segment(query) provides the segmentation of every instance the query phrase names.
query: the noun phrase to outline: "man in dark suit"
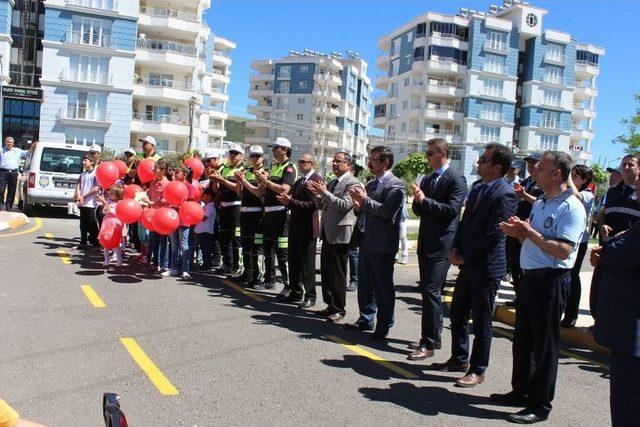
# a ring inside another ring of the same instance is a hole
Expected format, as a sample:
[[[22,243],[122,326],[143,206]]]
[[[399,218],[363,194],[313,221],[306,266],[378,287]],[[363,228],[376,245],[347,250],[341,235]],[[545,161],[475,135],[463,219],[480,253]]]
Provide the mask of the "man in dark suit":
[[[435,349],[440,347],[442,327],[441,291],[450,265],[448,259],[457,227],[458,220],[466,192],[466,182],[462,176],[449,167],[449,152],[448,143],[442,138],[428,140],[426,158],[434,172],[422,180],[420,186],[413,184],[414,199],[412,209],[420,219],[420,224],[417,249],[420,277],[420,287],[422,291],[422,329],[421,339],[416,349],[409,356],[409,360],[421,360],[433,356]]]
[[[291,187],[290,194],[282,193],[277,196],[278,200],[290,209],[288,243],[289,253],[290,284],[291,292],[284,302],[299,304],[301,308],[308,308],[314,306],[316,300],[315,277],[316,253],[317,240],[319,233],[319,215],[311,193],[305,184],[310,181],[322,182],[322,178],[314,171],[315,161],[312,155],[307,153],[302,155],[298,161],[300,177]]]
[[[358,301],[360,317],[354,326],[360,330],[371,330],[377,313],[376,329],[372,337],[375,341],[385,339],[394,321],[395,293],[393,279],[395,256],[399,243],[401,211],[405,196],[404,182],[392,174],[390,170],[393,165],[393,154],[388,147],[379,146],[372,149],[368,161],[369,170],[375,178],[368,182],[364,190],[360,187],[354,187],[350,192],[355,205],[361,212],[356,227],[361,234],[358,273],[359,278],[358,291]]]
[[[517,199],[514,191],[504,178],[512,163],[512,154],[507,146],[500,144],[488,144],[477,162],[478,174],[482,181],[474,186],[469,196],[463,217],[458,227],[449,259],[452,264],[460,267],[460,272],[457,278],[450,310],[452,338],[452,356],[447,362],[433,365],[438,369],[455,372],[467,372],[464,376],[457,381],[457,385],[463,387],[474,387],[484,381],[484,374],[489,362],[492,333],[492,314],[496,295],[501,278],[506,274],[505,235],[499,227],[500,223],[509,219],[515,212]],[[469,320],[470,314],[473,321],[474,339],[471,357],[469,359]]]
[[[611,238],[602,248],[595,248],[592,254],[592,265],[600,268],[599,289],[597,296],[598,315],[595,320],[594,336],[597,342],[611,350],[610,383],[610,406],[613,427],[636,425],[638,421],[637,410],[640,406],[640,317],[638,309],[640,305],[640,268],[635,260],[640,252],[640,221],[637,221],[623,236]],[[640,201],[640,176],[636,181],[636,201]]]

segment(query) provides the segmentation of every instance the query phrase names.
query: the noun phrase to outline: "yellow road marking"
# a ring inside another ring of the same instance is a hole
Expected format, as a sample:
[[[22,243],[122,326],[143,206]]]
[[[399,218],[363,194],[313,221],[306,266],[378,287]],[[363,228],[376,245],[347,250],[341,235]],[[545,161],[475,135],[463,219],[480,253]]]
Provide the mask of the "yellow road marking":
[[[141,348],[135,340],[134,338],[121,337],[120,341],[125,347],[134,360],[153,383],[161,395],[178,395],[178,391],[175,387],[152,361]]]
[[[22,235],[34,232],[38,230],[42,227],[43,223],[41,219],[37,217],[34,218],[34,223],[33,227],[29,228],[29,229],[18,232],[8,234],[4,234],[0,235],[0,237],[10,237]]]
[[[50,240],[54,238],[54,235],[51,233],[47,233],[49,232],[45,233],[45,236],[47,239],[51,239]]]
[[[364,349],[356,345],[349,343],[334,335],[328,335],[327,337],[331,340],[341,345],[347,349],[355,353],[365,357],[381,365],[390,370],[399,374],[408,379],[414,379],[418,378],[416,375],[398,366],[391,362],[384,359],[379,356]]]
[[[228,286],[244,294],[250,298],[258,302],[264,302],[265,300],[261,297],[236,284],[229,280],[222,280],[222,282],[226,284]]]
[[[57,253],[64,264],[68,265],[72,264],[72,262],[69,257],[69,256],[66,252],[62,250],[58,250]]]
[[[106,304],[103,301],[95,291],[90,285],[81,285],[81,288],[89,302],[96,308],[105,308]]]

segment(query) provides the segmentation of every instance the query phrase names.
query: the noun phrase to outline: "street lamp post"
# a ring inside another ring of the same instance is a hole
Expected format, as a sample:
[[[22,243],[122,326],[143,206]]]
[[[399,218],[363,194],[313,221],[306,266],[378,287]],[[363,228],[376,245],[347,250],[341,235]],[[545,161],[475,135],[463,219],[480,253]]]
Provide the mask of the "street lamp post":
[[[195,106],[197,102],[197,100],[194,95],[188,100],[189,106],[189,129],[188,146],[188,150],[191,151],[193,147],[193,128],[194,122]]]

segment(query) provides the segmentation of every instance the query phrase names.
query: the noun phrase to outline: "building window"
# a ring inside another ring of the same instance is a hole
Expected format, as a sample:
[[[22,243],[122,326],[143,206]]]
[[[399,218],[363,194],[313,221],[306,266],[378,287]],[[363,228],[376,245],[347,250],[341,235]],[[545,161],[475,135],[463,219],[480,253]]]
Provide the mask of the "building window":
[[[72,128],[65,128],[65,135],[66,143],[69,144],[89,146],[96,144],[104,147],[104,141],[105,131],[101,130],[92,129]]]
[[[425,37],[426,35],[426,23],[421,23],[417,25],[416,30],[416,38]]]
[[[395,60],[391,62],[390,76],[396,75],[398,74],[399,66],[399,61],[397,60]]]
[[[400,38],[397,38],[393,40],[392,45],[390,51],[390,55],[393,56],[398,52],[400,51]]]
[[[402,59],[402,65],[405,66],[411,64],[412,55],[410,54],[406,54]]]
[[[297,114],[296,117],[296,119],[300,121],[304,120],[304,115],[302,114]]]
[[[505,60],[506,60],[505,56],[493,54],[488,54],[488,52],[485,56],[485,63],[483,69],[485,71],[496,73],[505,74]]]
[[[305,81],[300,81],[298,84],[298,88],[301,89],[306,89],[307,87],[307,82]]]
[[[545,82],[556,84],[563,84],[563,67],[547,65],[546,64],[543,78]]]
[[[111,22],[109,21],[78,16],[73,16],[71,34],[67,36],[67,42],[75,44],[80,44],[103,47],[111,47]]]
[[[402,104],[402,109],[404,110],[408,109],[409,102],[407,101],[409,100],[404,100]]]
[[[483,86],[482,93],[485,95],[497,97],[503,97],[503,81],[494,79],[483,79]]]
[[[460,147],[455,147],[449,146],[450,151],[449,154],[449,158],[452,160],[460,160],[462,159],[462,155]]]
[[[167,152],[169,149],[169,139],[161,138],[157,138],[156,140],[157,146],[156,144],[156,149],[161,152]]]
[[[481,141],[486,143],[493,142],[499,142],[500,136],[500,127],[494,126],[488,126],[482,125],[480,135],[481,133]]]
[[[561,62],[565,62],[564,61],[565,46],[560,44],[552,43],[547,43],[547,51],[546,55],[547,55],[549,59]]]
[[[540,137],[540,143],[539,150],[552,150],[557,151],[558,145],[558,135],[545,134],[541,134]]]
[[[560,106],[561,100],[561,92],[560,90],[550,89],[544,89],[543,92],[543,103],[544,105],[555,106]]]
[[[413,38],[413,34],[414,33],[410,32],[406,34],[406,41],[408,42],[412,42]]]
[[[481,113],[481,118],[487,120],[502,121],[502,104],[493,102],[483,102],[483,109]]]
[[[406,132],[407,128],[407,127],[406,123],[402,123],[401,126],[401,130],[402,132]]]
[[[490,31],[487,35],[487,40],[490,47],[497,50],[507,50],[507,33],[499,31]]]
[[[277,93],[286,94],[290,92],[290,82],[286,81],[282,81],[284,82],[279,82],[278,87]]]
[[[288,66],[280,66],[278,74],[279,79],[280,78],[290,78],[291,74],[291,66],[287,65]]]
[[[307,65],[301,65],[300,68],[300,72],[301,74],[308,73],[309,71],[309,66]]]
[[[542,121],[540,125],[541,127],[553,129],[558,129],[560,125],[560,113],[551,111],[544,111]]]
[[[109,59],[104,57],[103,58],[86,56],[84,55],[72,54],[70,57],[70,68],[68,72],[64,77],[72,81],[85,82],[99,84],[108,84],[109,82],[108,74],[109,66]]]
[[[410,77],[409,79],[408,77],[404,79],[404,87],[408,87],[410,84]]]
[[[395,119],[397,115],[397,105],[395,104],[390,104],[389,109],[389,118],[391,119]]]
[[[301,97],[297,98],[298,105],[299,104],[305,104],[305,99],[304,97]]]
[[[106,94],[102,94],[74,91],[68,91],[68,101],[66,117],[76,119],[104,121],[106,120]]]
[[[398,92],[397,82],[394,82],[391,84],[389,96],[392,97],[396,97]]]

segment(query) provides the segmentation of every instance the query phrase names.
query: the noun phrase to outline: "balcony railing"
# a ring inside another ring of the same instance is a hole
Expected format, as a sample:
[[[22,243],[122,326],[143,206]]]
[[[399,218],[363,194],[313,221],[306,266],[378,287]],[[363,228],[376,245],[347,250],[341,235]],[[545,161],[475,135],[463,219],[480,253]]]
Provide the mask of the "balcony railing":
[[[138,39],[136,44],[138,48],[155,52],[169,53],[174,53],[193,57],[197,57],[198,53],[195,46],[175,42],[168,40],[139,39]]]
[[[504,115],[501,113],[490,111],[480,111],[478,115],[479,118],[483,120],[488,120],[493,121],[504,122]]]
[[[161,88],[165,88],[181,90],[187,90],[191,91],[192,89],[190,85],[189,86],[183,82],[169,79],[162,79],[151,78],[147,79],[138,79],[133,82],[146,87]]]
[[[65,0],[65,4],[68,5],[89,8],[102,10],[109,11],[118,11],[118,0]]]
[[[560,130],[561,129],[560,124],[558,121],[552,120],[543,120],[538,123],[538,127],[543,128],[556,130]]]
[[[115,48],[115,38],[109,35],[75,31],[70,31],[65,34],[64,43],[76,45],[80,45],[104,48]]]
[[[456,34],[450,33],[445,33],[433,31],[431,34],[432,37],[436,37],[448,39],[453,39],[464,42],[467,42],[467,39]]]
[[[386,113],[384,112],[375,112],[374,114],[374,118],[382,118],[386,117]]]
[[[544,75],[543,78],[543,82],[558,85],[564,85],[564,80],[562,77],[554,75]]]
[[[576,81],[575,83],[575,87],[578,88],[582,88],[587,89],[596,90],[596,88],[595,86],[588,82],[584,82]]]
[[[564,55],[553,51],[549,51],[545,53],[544,57],[545,61],[549,62],[556,63],[566,64],[568,58]]]
[[[493,143],[500,142],[500,135],[481,134],[477,137],[477,141],[483,143]]]
[[[84,72],[81,70],[67,69],[63,69],[58,78],[62,81],[67,81],[79,83],[85,83],[99,85],[112,85],[113,74],[109,73],[94,73]]]
[[[189,118],[175,115],[169,115],[148,113],[132,112],[132,119],[144,122],[158,124],[163,124],[163,123],[179,125],[189,125]]]
[[[462,135],[458,132],[457,132],[450,130],[438,130],[431,128],[425,128],[425,135],[435,137],[444,137],[442,138],[451,137],[459,137]]]
[[[192,22],[199,22],[199,18],[197,14],[181,11],[176,10],[168,8],[162,8],[141,6],[139,8],[141,14],[149,15],[153,17],[172,18]]]
[[[501,89],[493,89],[483,88],[480,90],[480,94],[486,96],[501,98],[503,97],[503,90]]]
[[[449,57],[443,57],[435,55],[431,55],[429,59],[435,61],[443,63],[452,63],[466,66],[466,61],[455,58]]]
[[[462,111],[461,109],[454,106],[448,105],[428,104],[427,103],[426,108],[430,110],[441,111],[457,113],[461,113]]]
[[[586,60],[577,60],[576,63],[576,65],[587,66],[596,67],[596,68],[600,66],[596,63]]]
[[[215,55],[223,57],[228,58],[230,57],[228,52],[218,50],[214,50],[213,53]]]
[[[108,113],[104,110],[75,106],[69,106],[65,107],[61,107],[56,117],[63,119],[82,120],[102,122],[106,122],[108,118]]]
[[[483,46],[485,50],[489,50],[503,52],[507,52],[510,46],[506,43],[492,40],[485,40]]]
[[[506,67],[503,65],[491,63],[484,63],[482,69],[483,71],[498,74],[506,74]]]

